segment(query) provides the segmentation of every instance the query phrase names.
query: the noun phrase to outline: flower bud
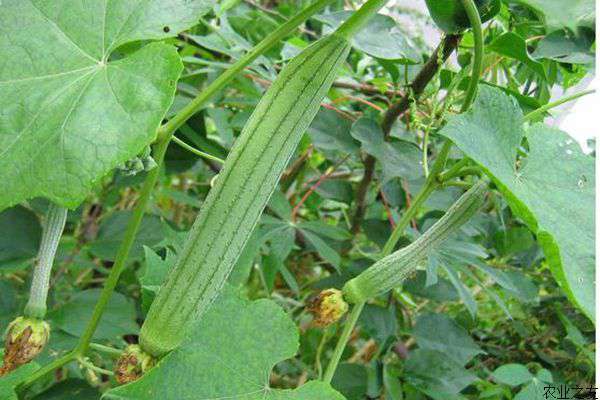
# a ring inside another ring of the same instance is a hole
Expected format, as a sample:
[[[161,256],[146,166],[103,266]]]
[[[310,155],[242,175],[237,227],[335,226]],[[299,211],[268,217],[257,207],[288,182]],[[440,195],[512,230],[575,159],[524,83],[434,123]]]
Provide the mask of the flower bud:
[[[348,310],[348,305],[344,299],[341,291],[336,289],[328,289],[323,291],[313,300],[309,306],[309,311],[314,315],[314,325],[318,327],[326,327],[338,321]]]
[[[50,326],[44,321],[40,319],[28,318],[21,316],[10,323],[6,333],[4,357],[4,363],[0,370],[0,376],[4,375],[20,366],[29,362],[42,352],[49,339],[50,333]]]
[[[128,345],[117,362],[115,370],[115,377],[118,383],[123,384],[129,383],[134,381],[141,377],[144,373],[150,369],[156,364],[156,360],[150,355],[142,350],[139,345]]]

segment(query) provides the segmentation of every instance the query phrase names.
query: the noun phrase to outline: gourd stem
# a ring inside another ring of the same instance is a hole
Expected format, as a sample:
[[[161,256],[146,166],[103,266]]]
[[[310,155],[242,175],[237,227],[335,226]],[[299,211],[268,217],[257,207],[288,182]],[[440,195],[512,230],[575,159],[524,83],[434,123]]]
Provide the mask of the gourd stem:
[[[344,350],[347,344],[365,304],[363,301],[362,303],[358,303],[353,306],[352,310],[348,316],[341,335],[338,340],[334,352],[325,372],[323,380],[326,383],[330,384],[340,361]]]
[[[336,31],[336,35],[341,36],[349,40],[360,30],[372,15],[376,13],[386,4],[388,0],[368,0],[361,8],[352,14]]]
[[[190,104],[177,114],[175,118],[160,128],[157,133],[158,138],[153,150],[153,156],[158,166],[149,172],[145,180],[132,216],[128,222],[126,232],[109,275],[93,312],[92,317],[74,350],[37,370],[19,385],[21,390],[29,386],[37,380],[45,376],[55,369],[59,368],[75,359],[86,352],[94,332],[113,292],[120,276],[126,264],[127,259],[143,217],[153,189],[158,179],[166,150],[170,142],[172,134],[196,112],[201,109],[208,100],[233,80],[240,71],[294,30],[309,17],[335,0],[320,0],[306,8],[282,25],[257,45],[214,81],[203,91]]]
[[[596,92],[596,90],[588,90],[577,93],[560,99],[554,102],[549,103],[535,110],[524,116],[524,121],[527,122],[534,120],[548,111],[554,108],[569,102],[585,96]]]
[[[474,38],[474,56],[471,79],[467,91],[466,97],[462,106],[462,113],[468,110],[476,97],[478,85],[483,69],[484,45],[484,39],[481,18],[474,0],[461,0],[462,3],[471,24]]]
[[[50,203],[44,223],[43,234],[34,269],[29,299],[24,311],[24,316],[34,318],[43,319],[46,313],[47,305],[46,306],[50,277],[57,248],[65,226],[67,214],[67,209],[54,203]]]
[[[256,59],[294,30],[307,19],[335,0],[320,0],[307,7],[283,24],[276,30],[253,48],[218,77],[194,99],[165,124],[159,128],[158,135],[158,141],[169,140],[173,133],[187,121],[191,117],[204,107],[207,101],[233,79],[240,72]]]

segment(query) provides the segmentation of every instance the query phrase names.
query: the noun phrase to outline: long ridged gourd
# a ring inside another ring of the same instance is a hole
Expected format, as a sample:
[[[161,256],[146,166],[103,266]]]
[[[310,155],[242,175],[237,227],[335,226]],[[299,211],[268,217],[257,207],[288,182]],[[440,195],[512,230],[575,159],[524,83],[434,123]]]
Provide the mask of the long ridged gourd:
[[[349,39],[367,18],[385,4],[385,0],[370,0],[334,33],[316,42],[303,51],[286,65],[261,100],[234,145],[190,232],[183,250],[151,307],[141,330],[140,343],[142,350],[156,357],[161,357],[178,346],[183,339],[188,322],[198,319],[207,309],[220,291],[250,236],[280,177],[304,133],[314,118],[341,65],[347,57],[350,47]]]
[[[343,295],[346,301],[357,304],[362,303],[372,298],[385,293],[392,289],[401,285],[407,277],[413,273],[421,262],[436,248],[453,234],[477,212],[484,202],[487,186],[485,182],[480,181],[458,199],[438,221],[420,237],[409,245],[380,260],[351,280],[347,282],[343,288]]]

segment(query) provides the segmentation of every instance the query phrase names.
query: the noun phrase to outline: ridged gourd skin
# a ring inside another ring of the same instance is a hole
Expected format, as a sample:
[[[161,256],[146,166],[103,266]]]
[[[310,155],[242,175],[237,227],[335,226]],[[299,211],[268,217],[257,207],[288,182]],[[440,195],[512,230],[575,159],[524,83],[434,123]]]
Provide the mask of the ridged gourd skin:
[[[350,49],[349,41],[335,33],[316,42],[307,48],[286,65],[261,100],[236,141],[223,167],[205,201],[176,264],[168,276],[151,307],[141,330],[140,343],[144,351],[156,357],[160,357],[177,347],[185,337],[185,329],[191,321],[198,319],[208,308],[221,289],[234,266],[277,185],[278,181],[294,152],[301,138],[314,118],[335,77],[339,67],[345,60]]]
[[[432,18],[438,27],[447,33],[458,33],[470,28],[471,24],[463,6],[461,0],[426,0],[427,7]],[[482,22],[486,22],[498,14],[501,8],[501,0],[474,0],[475,4],[479,12]]]
[[[427,256],[465,223],[477,212],[484,202],[487,184],[480,182],[475,185],[450,207],[444,216],[437,221],[434,225],[415,241],[409,245],[380,260],[351,280],[347,282],[343,288],[343,294],[346,301],[357,304],[385,293],[402,284],[406,278],[416,271],[417,267]]]

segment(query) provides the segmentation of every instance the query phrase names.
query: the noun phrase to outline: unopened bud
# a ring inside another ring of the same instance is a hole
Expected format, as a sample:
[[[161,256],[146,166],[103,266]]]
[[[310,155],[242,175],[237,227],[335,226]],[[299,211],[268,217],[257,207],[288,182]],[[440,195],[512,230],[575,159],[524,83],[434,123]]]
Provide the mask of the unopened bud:
[[[318,327],[326,327],[338,321],[348,310],[348,305],[344,299],[341,291],[336,289],[328,289],[323,291],[313,300],[309,306],[309,311],[314,315],[314,325]]]
[[[152,356],[142,350],[139,345],[128,345],[117,362],[115,370],[115,377],[118,383],[123,384],[132,382],[138,379],[147,371],[155,365],[156,361]]]

